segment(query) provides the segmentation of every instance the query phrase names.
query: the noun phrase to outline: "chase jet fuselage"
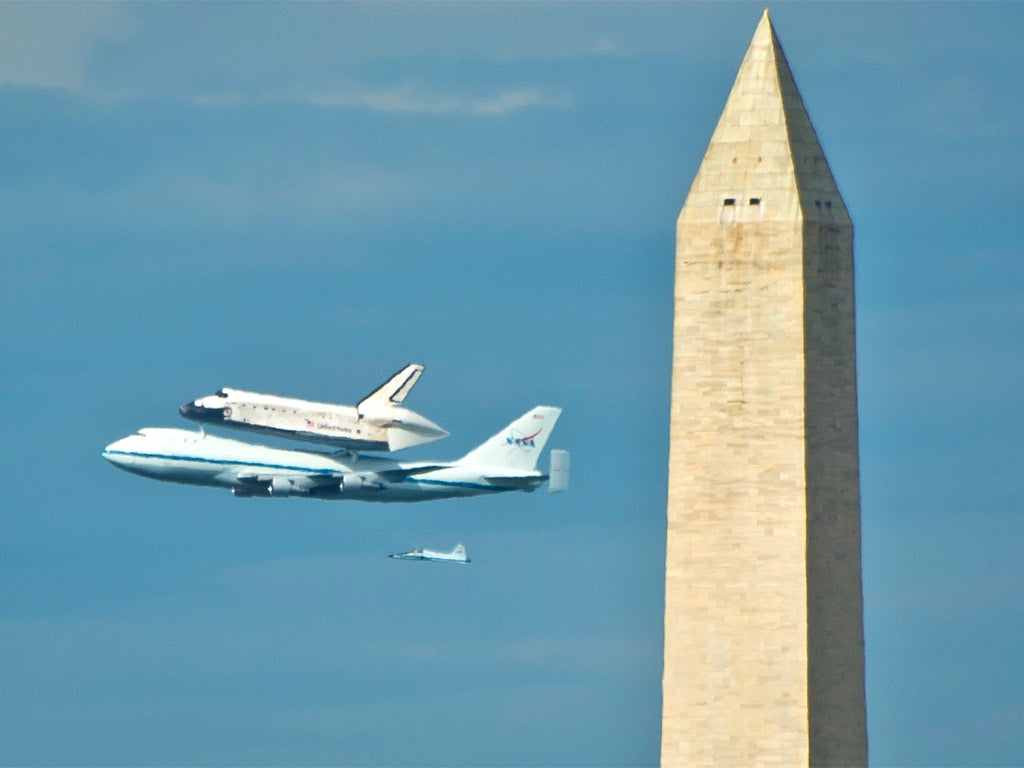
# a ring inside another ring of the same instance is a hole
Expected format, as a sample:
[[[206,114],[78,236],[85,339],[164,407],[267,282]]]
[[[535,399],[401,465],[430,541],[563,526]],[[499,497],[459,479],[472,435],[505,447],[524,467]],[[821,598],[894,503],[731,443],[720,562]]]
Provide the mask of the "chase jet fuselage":
[[[300,496],[325,499],[376,501],[415,501],[513,491],[532,491],[550,478],[535,467],[561,411],[557,407],[537,406],[462,458],[451,462],[401,462],[385,457],[356,455],[343,451],[334,454],[273,448],[247,443],[198,432],[165,428],[145,428],[106,447],[101,455],[113,465],[128,472],[163,481],[228,488],[238,497]],[[567,462],[553,460],[557,473],[552,477],[551,490],[564,490],[567,483]],[[551,452],[557,456],[568,456],[565,451]]]
[[[382,386],[354,406],[315,402],[225,387],[215,393],[184,404],[178,410],[184,417],[199,422],[331,445],[352,450],[391,451],[432,442],[447,437],[449,433],[430,420],[400,405],[424,371],[422,365],[413,363],[395,374]]]
[[[454,549],[449,552],[442,552],[425,549],[413,550],[408,552],[389,554],[388,557],[394,559],[452,563],[465,564],[471,562],[466,553],[464,545],[458,544]]]

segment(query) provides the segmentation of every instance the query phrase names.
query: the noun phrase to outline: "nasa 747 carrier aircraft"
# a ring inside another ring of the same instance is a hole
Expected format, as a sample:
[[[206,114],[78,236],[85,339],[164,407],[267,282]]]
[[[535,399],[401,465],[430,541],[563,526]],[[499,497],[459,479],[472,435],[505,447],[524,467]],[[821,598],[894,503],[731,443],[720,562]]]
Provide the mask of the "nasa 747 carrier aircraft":
[[[185,430],[166,428],[145,428],[104,448],[103,458],[122,470],[163,481],[230,488],[236,497],[304,496],[325,499],[376,501],[415,501],[513,491],[533,491],[550,478],[549,491],[564,491],[568,486],[569,452],[551,450],[551,475],[536,470],[538,459],[561,412],[559,408],[538,405],[462,458],[449,462],[404,462],[378,456],[361,456],[343,451],[334,454],[272,448]]]

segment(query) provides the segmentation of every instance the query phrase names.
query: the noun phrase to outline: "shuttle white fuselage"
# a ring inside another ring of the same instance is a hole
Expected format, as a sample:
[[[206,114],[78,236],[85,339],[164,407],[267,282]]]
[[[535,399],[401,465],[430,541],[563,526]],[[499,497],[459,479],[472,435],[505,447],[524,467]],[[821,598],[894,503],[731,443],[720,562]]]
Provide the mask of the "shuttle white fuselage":
[[[400,405],[422,373],[423,365],[411,364],[392,377],[380,388],[354,406],[315,402],[225,387],[214,394],[200,398],[180,406],[179,412],[185,417],[199,422],[331,445],[353,450],[394,451],[435,441],[447,437],[449,433],[428,419]]]

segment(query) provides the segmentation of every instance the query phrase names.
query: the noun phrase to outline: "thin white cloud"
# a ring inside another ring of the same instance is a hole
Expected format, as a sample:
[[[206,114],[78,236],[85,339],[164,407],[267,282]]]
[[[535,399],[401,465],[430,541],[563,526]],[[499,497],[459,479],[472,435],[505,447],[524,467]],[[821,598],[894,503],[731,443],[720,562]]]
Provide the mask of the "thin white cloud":
[[[194,106],[214,108],[229,108],[254,104],[301,103],[325,109],[360,109],[378,112],[424,115],[471,115],[499,117],[530,109],[563,109],[571,107],[572,99],[566,96],[549,95],[538,88],[529,87],[503,90],[491,95],[460,95],[417,88],[410,85],[400,85],[380,89],[362,88],[308,91],[285,95],[265,94],[250,96],[237,92],[206,93],[193,96],[189,100]]]
[[[535,89],[525,89],[504,92],[493,98],[476,99],[469,102],[467,111],[473,114],[486,115],[503,115],[531,108],[568,108],[571,104],[571,100],[567,97],[559,97],[547,96]]]
[[[245,55],[250,39],[259,39],[257,33],[247,37],[244,28],[232,36],[217,36],[212,44],[205,36],[178,38],[162,27],[168,20],[145,6],[118,3],[0,2],[0,85],[66,90],[88,100],[114,102],[161,95],[176,98],[200,107],[226,108],[255,104],[301,103],[327,109],[343,108],[418,115],[468,115],[498,117],[533,109],[563,109],[571,106],[571,99],[536,86],[496,87],[485,93],[446,86],[440,89],[408,84],[374,87],[356,85],[344,88],[320,85],[307,69],[320,70],[317,57],[312,65],[305,53],[328,46],[315,44],[321,32],[330,36],[330,47],[346,51],[352,47],[336,37],[340,28],[329,25],[327,31],[309,29],[310,18],[302,13],[281,34],[293,44],[282,46],[272,73],[292,73],[293,84],[268,91],[258,81],[267,76],[267,68],[251,68]],[[238,86],[225,90],[196,91],[193,84],[211,76],[237,80]],[[110,61],[96,55],[99,45],[117,38],[133,38],[117,48]],[[388,56],[406,48],[389,36],[390,43],[382,49],[373,48],[374,56]],[[615,44],[598,34],[595,50],[607,53]],[[400,31],[411,21],[405,13],[396,22]],[[362,15],[355,7],[345,9],[343,16]],[[294,43],[303,33],[309,37],[302,44]],[[452,18],[467,21],[466,14],[458,13]],[[377,22],[376,10],[367,17]],[[237,44],[220,44],[237,38]],[[426,18],[436,22],[433,11]],[[479,15],[468,11],[469,20]],[[245,70],[239,78],[240,62]],[[442,49],[453,56],[451,47]],[[422,29],[416,33],[422,43]],[[222,51],[234,52],[235,59]]]
[[[22,2],[2,2],[0,6],[0,70],[0,85],[76,90],[82,86],[94,48],[103,39],[130,33],[134,25],[122,5],[108,3]]]

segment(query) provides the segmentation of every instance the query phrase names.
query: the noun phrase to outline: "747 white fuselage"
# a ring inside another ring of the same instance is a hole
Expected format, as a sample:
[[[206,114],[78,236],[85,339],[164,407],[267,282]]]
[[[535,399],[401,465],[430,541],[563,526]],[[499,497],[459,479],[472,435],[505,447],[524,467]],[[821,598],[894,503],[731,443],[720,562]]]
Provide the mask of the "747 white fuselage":
[[[230,488],[236,496],[303,496],[327,499],[351,499],[367,501],[414,501],[512,491],[533,491],[549,477],[536,469],[538,458],[561,412],[557,407],[537,406],[462,458],[451,462],[409,462],[345,452],[331,453],[281,449],[247,443],[198,432],[167,428],[145,428],[106,447],[101,455],[113,465],[128,472],[163,481]]]

